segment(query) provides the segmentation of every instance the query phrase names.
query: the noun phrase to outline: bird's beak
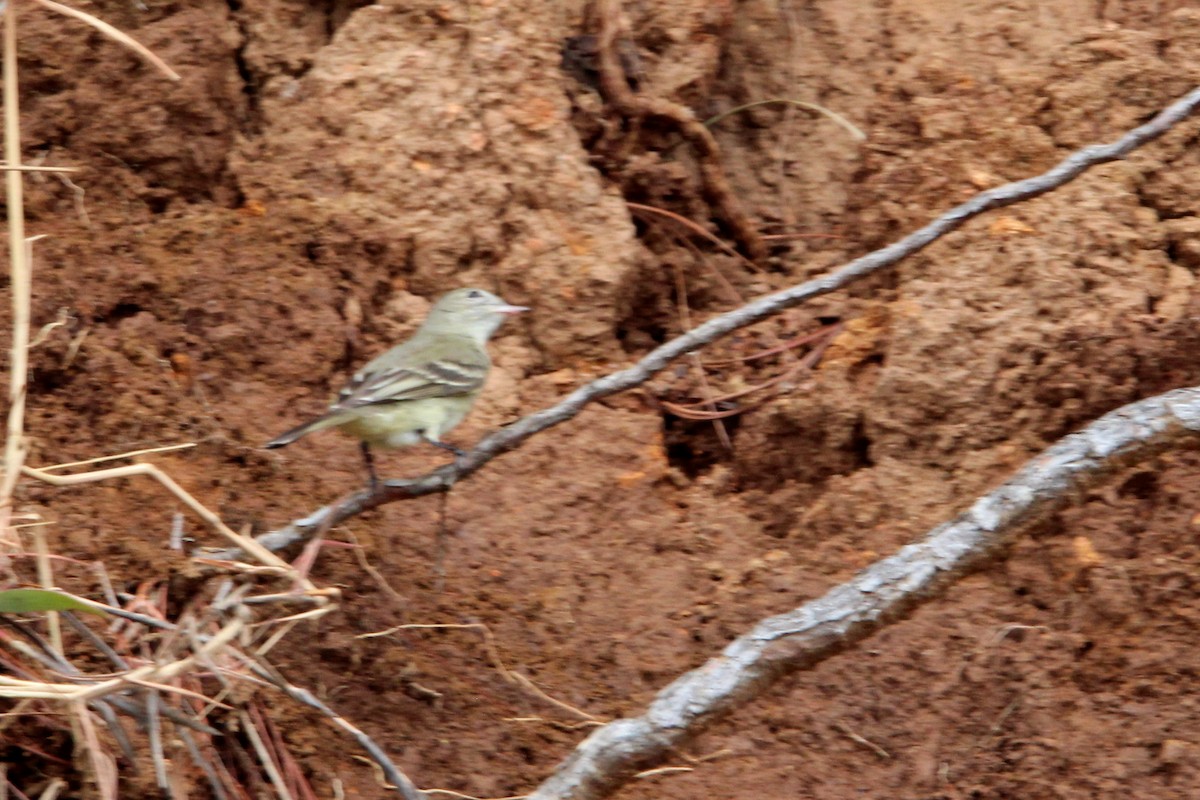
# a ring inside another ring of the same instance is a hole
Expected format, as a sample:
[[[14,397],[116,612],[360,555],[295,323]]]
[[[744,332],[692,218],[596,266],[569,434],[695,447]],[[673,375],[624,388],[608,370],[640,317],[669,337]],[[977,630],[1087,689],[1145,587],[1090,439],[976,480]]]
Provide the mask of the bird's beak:
[[[494,308],[493,310],[498,313],[505,314],[514,314],[530,310],[530,307],[511,305],[502,305]]]

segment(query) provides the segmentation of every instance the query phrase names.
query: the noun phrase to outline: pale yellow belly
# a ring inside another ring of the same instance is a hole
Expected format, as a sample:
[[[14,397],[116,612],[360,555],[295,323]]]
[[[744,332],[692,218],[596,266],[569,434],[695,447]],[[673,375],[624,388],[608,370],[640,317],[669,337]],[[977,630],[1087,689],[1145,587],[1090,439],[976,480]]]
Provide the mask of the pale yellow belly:
[[[394,448],[410,446],[418,443],[423,438],[439,442],[443,434],[459,424],[469,411],[474,398],[466,397],[432,398],[356,409],[354,417],[336,427],[374,446],[382,448]]]

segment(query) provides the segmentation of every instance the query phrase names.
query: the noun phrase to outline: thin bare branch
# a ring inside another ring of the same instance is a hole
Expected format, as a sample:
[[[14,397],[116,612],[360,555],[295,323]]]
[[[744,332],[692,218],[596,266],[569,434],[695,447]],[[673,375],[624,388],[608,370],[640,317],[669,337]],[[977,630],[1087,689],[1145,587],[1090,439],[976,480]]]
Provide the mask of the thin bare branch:
[[[786,673],[808,668],[849,647],[934,598],[963,575],[998,557],[1027,524],[1062,506],[1079,490],[1096,484],[1119,469],[1168,449],[1200,441],[1200,387],[1191,387],[1129,404],[1108,414],[1043,451],[1003,485],[980,499],[961,516],[932,530],[923,540],[906,546],[817,599],[787,613],[765,619],[701,667],[687,673],[660,691],[643,716],[615,721],[591,733],[548,780],[529,796],[530,800],[590,800],[605,796],[640,770],[657,763],[717,719],[760,694]]]
[[[497,456],[516,447],[535,434],[573,418],[590,403],[644,383],[676,359],[733,332],[817,297],[837,290],[888,267],[917,252],[982,213],[1040,196],[1069,182],[1091,167],[1123,158],[1137,148],[1157,138],[1200,107],[1200,88],[1196,88],[1142,125],[1109,144],[1088,146],[1075,152],[1043,174],[984,191],[897,242],[859,258],[822,277],[767,296],[705,322],[685,334],[658,347],[634,365],[580,387],[553,406],[534,413],[484,438],[475,448],[452,463],[415,479],[382,482],[375,490],[363,489],[257,539],[267,550],[280,550],[323,526],[333,526],[373,508],[396,501],[446,491],[458,481],[472,474]],[[210,558],[233,560],[241,558],[241,550],[198,553]]]

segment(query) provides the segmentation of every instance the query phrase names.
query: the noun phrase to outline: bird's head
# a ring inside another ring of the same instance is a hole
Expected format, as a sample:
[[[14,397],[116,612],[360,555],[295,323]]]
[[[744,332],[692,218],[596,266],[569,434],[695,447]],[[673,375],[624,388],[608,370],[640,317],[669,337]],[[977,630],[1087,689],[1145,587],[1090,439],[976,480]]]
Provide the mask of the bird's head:
[[[506,316],[528,310],[528,307],[512,305],[490,292],[476,288],[460,288],[452,291],[440,297],[431,309],[423,327],[437,331],[469,336],[482,344],[492,336],[502,323]]]

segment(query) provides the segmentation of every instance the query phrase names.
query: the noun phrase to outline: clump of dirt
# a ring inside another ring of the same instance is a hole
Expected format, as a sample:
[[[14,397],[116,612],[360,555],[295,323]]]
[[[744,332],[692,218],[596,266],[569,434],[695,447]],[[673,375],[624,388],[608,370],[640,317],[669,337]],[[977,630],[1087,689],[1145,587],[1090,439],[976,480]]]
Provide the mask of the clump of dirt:
[[[36,245],[35,327],[64,318],[31,353],[30,462],[43,465],[186,440],[197,448],[152,459],[237,529],[272,530],[363,484],[357,447],[331,432],[269,454],[261,443],[322,405],[352,369],[413,330],[433,296],[450,287],[479,283],[535,310],[493,342],[496,371],[475,413],[450,437],[464,446],[744,299],[803,281],[910,231],[979,190],[1041,171],[1084,143],[1114,138],[1199,81],[1200,13],[1162,3],[1058,3],[1029,10],[971,0],[951,6],[905,1],[878,8],[837,0],[809,4],[666,2],[627,4],[623,37],[638,93],[681,104],[712,125],[734,194],[768,240],[772,257],[757,266],[709,241],[723,230],[701,187],[697,157],[673,129],[635,130],[562,65],[564,43],[589,32],[581,4],[308,3],[273,1],[187,8],[101,4],[98,12],[148,44],[185,76],[176,86],[97,34],[30,12],[21,27],[26,160],[83,168],[67,183],[49,175],[28,178],[29,233],[51,235]],[[344,591],[340,612],[292,631],[270,655],[291,682],[315,690],[381,744],[418,783],[486,797],[528,793],[589,731],[588,721],[639,713],[656,692],[762,618],[810,600],[963,508],[1050,442],[1124,402],[1197,381],[1196,120],[1034,202],[983,216],[890,271],[722,341],[691,360],[504,455],[450,493],[442,546],[437,498],[387,505],[330,534],[362,549],[323,549],[313,579]],[[694,743],[692,771],[632,782],[621,797],[1091,797],[1112,793],[1188,798],[1200,772],[1200,710],[1186,693],[1196,669],[1199,462],[1175,452],[1130,470],[1025,536],[1010,555],[868,642],[776,687]],[[19,504],[49,519],[52,550],[81,563],[101,561],[118,590],[163,589],[176,609],[211,588],[166,541],[176,506],[148,481],[64,488],[22,483]],[[306,711],[273,697],[273,720],[321,796],[378,796],[381,790],[348,741]],[[754,407],[717,427],[673,413],[664,403],[698,402],[776,380],[809,352],[801,347],[750,362],[744,358],[826,329],[820,362],[732,403]],[[386,475],[417,475],[444,455],[417,449],[383,457]],[[78,782],[65,733],[44,743],[64,764],[40,767]],[[100,591],[91,571],[64,563],[59,582],[84,594]],[[821,104],[866,132],[865,144],[828,119],[784,100]],[[480,628],[410,629],[377,639],[355,638],[402,623],[484,625]],[[9,779],[34,780],[10,765],[34,763],[10,728]],[[563,706],[511,682],[504,669],[520,672]],[[150,796],[150,781],[123,784],[122,797]],[[188,521],[185,534],[212,545],[207,529]],[[199,775],[184,778],[195,797],[207,791]]]

